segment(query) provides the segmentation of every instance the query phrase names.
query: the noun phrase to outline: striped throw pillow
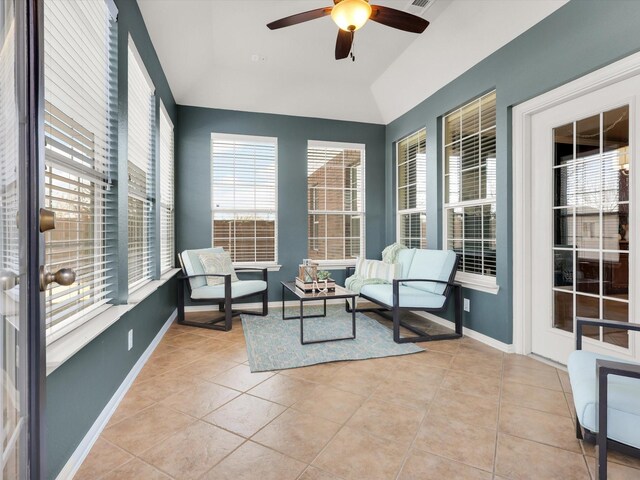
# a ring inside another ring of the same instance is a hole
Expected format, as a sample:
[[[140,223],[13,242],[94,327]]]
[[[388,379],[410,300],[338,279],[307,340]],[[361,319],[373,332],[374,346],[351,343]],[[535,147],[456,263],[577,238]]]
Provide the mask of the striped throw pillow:
[[[397,278],[399,270],[399,264],[392,264],[377,260],[370,260],[363,258],[357,258],[356,265],[355,274],[364,279],[375,279],[384,281],[392,284],[393,279]]]

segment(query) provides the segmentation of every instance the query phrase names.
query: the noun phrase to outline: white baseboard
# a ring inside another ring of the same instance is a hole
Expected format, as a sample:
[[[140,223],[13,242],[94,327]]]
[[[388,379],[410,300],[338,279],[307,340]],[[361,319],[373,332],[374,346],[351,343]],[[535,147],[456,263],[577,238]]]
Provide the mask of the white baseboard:
[[[506,353],[514,353],[514,348],[513,344],[507,344],[499,341],[488,336],[463,326],[463,335],[478,341]],[[445,327],[453,329],[455,328],[454,322],[448,320],[430,313],[426,312],[415,311],[414,313]]]
[[[69,459],[56,478],[56,480],[71,480],[78,470],[113,414],[131,386],[139,373],[155,349],[170,326],[177,316],[177,310],[174,310],[151,343],[140,357],[128,374],[118,389],[104,408]]]

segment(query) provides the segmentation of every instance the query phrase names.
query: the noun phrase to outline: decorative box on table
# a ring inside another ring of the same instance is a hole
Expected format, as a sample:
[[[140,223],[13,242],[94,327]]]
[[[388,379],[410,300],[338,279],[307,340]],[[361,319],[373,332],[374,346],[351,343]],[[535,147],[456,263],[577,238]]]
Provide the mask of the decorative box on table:
[[[302,290],[307,293],[322,291],[335,291],[336,284],[334,280],[330,279],[325,281],[326,280],[320,280],[316,281],[308,282],[303,281],[300,277],[296,277],[296,287]]]

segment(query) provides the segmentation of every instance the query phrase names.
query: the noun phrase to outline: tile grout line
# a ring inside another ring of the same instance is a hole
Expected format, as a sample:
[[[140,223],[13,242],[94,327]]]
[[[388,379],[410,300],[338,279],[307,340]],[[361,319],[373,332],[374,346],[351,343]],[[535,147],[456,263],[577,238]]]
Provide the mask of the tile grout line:
[[[329,439],[309,464],[305,470],[307,470],[309,466],[314,466],[314,468],[319,468],[312,464],[320,457],[335,438],[347,425],[347,424],[366,402],[368,402],[379,387],[381,385],[377,385],[369,394],[365,399],[351,414],[341,425],[334,435]],[[327,384],[339,390],[356,395],[360,395],[334,386],[330,384]],[[340,369],[347,367],[349,361],[345,361],[343,367]],[[391,372],[384,377],[385,380],[391,376]],[[378,440],[378,437],[367,432],[367,434],[372,436]],[[332,472],[328,472],[335,476],[339,476]],[[325,471],[321,467],[320,470]],[[305,473],[303,471],[300,476]]]
[[[126,464],[136,459],[168,476],[173,479],[174,477],[159,467],[153,464],[148,462],[140,456],[179,432],[199,421],[201,421],[231,433],[245,440],[221,459],[210,469],[202,475],[204,476],[212,469],[247,442],[249,439],[220,427],[204,420],[202,418],[198,418],[169,406],[159,405],[164,399],[159,401],[149,398],[151,400],[155,402],[153,404],[119,421],[114,425],[118,424],[125,420],[130,418],[154,406],[160,406],[189,417],[195,420],[182,429],[170,433],[167,437],[162,439],[139,454],[134,453],[121,446],[114,444],[105,438],[102,439],[112,444],[133,456],[133,458],[121,465],[104,474],[103,477],[111,473]],[[162,374],[156,375],[155,377],[165,374],[171,371],[185,366],[194,363],[207,354],[202,354],[201,356],[196,358],[194,362],[190,362],[184,365],[178,366]],[[212,382],[211,382],[203,378],[196,377],[199,380],[226,388],[232,388]],[[164,398],[167,398],[172,395],[185,392],[189,387],[184,388],[186,389],[175,392]],[[234,397],[207,414],[211,413],[236,398]],[[235,367],[234,366],[222,371],[218,374],[221,374]],[[177,347],[173,345],[169,345],[179,350],[184,349],[184,347]],[[238,392],[242,395],[244,392],[235,389],[231,389]],[[154,377],[151,378],[141,383],[144,383],[154,378]],[[268,377],[264,381],[272,377]],[[256,386],[263,382],[259,382]]]
[[[440,383],[434,394],[433,398],[429,402],[429,403],[419,424],[415,434],[406,451],[403,460],[396,476],[396,480],[400,479],[400,476],[413,449],[417,438],[423,425],[427,418],[431,410],[434,401],[440,391],[443,387],[444,379],[450,368],[445,369],[445,374],[440,381]],[[460,351],[460,343],[454,354],[451,354],[452,357],[449,366],[450,367],[456,354]]]
[[[238,390],[197,376],[192,377],[197,382],[203,382],[215,385],[235,391],[238,395],[217,406],[217,407],[202,417],[196,417],[191,414],[180,411],[170,406],[159,405],[161,402],[172,395],[186,392],[190,387],[172,393],[166,397],[159,401],[140,395],[144,398],[154,403],[118,421],[115,425],[156,406],[160,406],[189,417],[193,420],[186,426],[169,434],[169,435],[137,455],[103,437],[101,433],[100,438],[111,445],[131,455],[132,458],[102,474],[99,478],[103,478],[119,468],[137,459],[157,471],[166,474],[171,478],[175,478],[159,467],[144,460],[141,456],[158,445],[166,440],[198,422],[202,422],[214,426],[241,438],[242,442],[235,448],[229,452],[198,478],[205,476],[212,470],[246,444],[251,441],[271,451],[305,465],[301,472],[296,478],[299,480],[312,467],[321,471],[329,473],[337,477],[339,476],[329,471],[312,464],[327,450],[338,434],[347,428],[352,428],[347,425],[362,407],[365,403],[370,402],[383,383],[393,378],[394,371],[390,371],[386,375],[382,376],[380,381],[376,385],[367,395],[355,394],[362,396],[364,399],[360,405],[354,410],[344,422],[338,422],[322,417],[318,417],[340,425],[336,431],[328,440],[310,462],[302,461],[287,454],[281,452],[276,449],[252,440],[258,433],[262,431],[283,415],[290,410],[298,413],[299,411],[293,407],[307,395],[289,405],[284,405],[278,402],[268,399],[263,398],[255,394],[249,392],[270,379],[274,378],[278,375],[283,375],[289,379],[307,382],[315,388],[318,386],[323,386],[349,393],[355,393],[332,384],[306,378],[299,378],[294,375],[289,376],[280,371],[266,378],[257,383],[245,391]],[[250,436],[246,437],[243,436],[207,421],[204,417],[227,405],[242,395],[245,395],[272,403],[284,407],[282,411]],[[452,368],[453,359],[458,355],[476,355],[481,356],[484,352],[480,350],[474,351],[472,347],[462,349],[463,343],[459,343],[454,352],[440,352],[436,350],[433,352],[451,354],[451,360],[446,368],[441,369],[445,372],[440,380],[433,397],[424,411],[415,434],[405,451],[398,470],[394,478],[399,479],[406,465],[412,451],[420,450],[415,448],[417,437],[429,414],[432,411],[434,399],[444,390],[451,391],[444,387],[444,380],[449,372],[459,372],[464,373],[464,370],[459,370]],[[491,473],[495,479],[497,472],[498,448],[498,442],[500,434],[500,418],[504,395],[504,388],[507,381],[506,375],[508,354],[501,353],[500,376],[500,389],[498,399],[496,433],[495,440],[493,464]],[[169,374],[181,368],[200,361],[209,354],[205,353],[201,353],[190,362],[184,365],[172,367],[141,382],[142,383],[155,379],[160,376]],[[569,411],[569,417],[575,422],[575,417],[572,413],[568,394],[563,385],[561,378],[561,371],[554,367],[555,376],[559,381],[565,402],[565,406]],[[214,352],[217,354],[229,349],[229,355],[235,350],[239,350],[243,345],[245,337],[239,336],[221,350]],[[580,445],[580,450],[590,479],[594,478],[589,467],[589,462],[593,457],[588,456],[584,443],[577,440]],[[542,445],[574,453],[577,453],[562,447],[547,444],[540,441],[522,437],[516,436]],[[365,428],[354,430],[369,436],[380,441],[387,441],[386,439],[370,432]],[[192,350],[183,346],[177,346],[167,342],[167,345],[179,351],[200,352],[200,349]],[[432,454],[438,457],[489,473],[485,470],[473,467],[463,462],[454,460],[437,454]],[[217,373],[216,376],[223,374],[232,368],[245,363],[241,363],[236,360],[225,359],[232,363],[236,364]],[[518,382],[513,382],[509,380],[508,382],[551,391],[557,391],[552,389],[536,385]],[[353,363],[344,361],[340,368],[331,373],[330,380],[341,370],[347,367]],[[522,368],[533,373],[537,369],[526,365],[518,365]],[[214,339],[214,343],[219,346],[219,340],[212,337],[201,336],[206,339]],[[531,410],[539,411],[543,413],[554,413],[531,408]],[[170,340],[176,337],[188,333],[184,332],[173,336]],[[206,345],[207,341],[204,341],[198,344]],[[394,402],[389,402],[399,407],[401,406]],[[305,411],[300,413],[314,415],[306,412]],[[369,373],[365,369],[362,373]],[[521,406],[526,409],[531,407]],[[387,400],[379,400],[387,403]],[[629,468],[636,468],[630,465]],[[239,358],[236,353],[235,358]],[[626,466],[625,462],[621,464]]]
[[[501,413],[502,401],[504,382],[505,360],[503,355],[501,367],[500,382],[500,389],[498,403],[498,409],[496,423],[496,430],[494,450],[493,462],[493,466],[492,473],[494,479],[497,474],[496,471],[497,467],[498,451],[498,447],[500,428],[500,417]]]

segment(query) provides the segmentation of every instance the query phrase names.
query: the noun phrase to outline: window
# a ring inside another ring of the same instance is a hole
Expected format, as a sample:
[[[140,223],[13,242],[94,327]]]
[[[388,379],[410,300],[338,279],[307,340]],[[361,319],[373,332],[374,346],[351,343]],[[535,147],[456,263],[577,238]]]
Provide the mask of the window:
[[[494,91],[468,104],[444,117],[444,163],[445,245],[460,255],[458,280],[465,279],[472,283],[495,283],[496,267],[496,119],[495,108],[496,96]]]
[[[132,41],[129,39],[128,60],[128,223],[128,273],[129,293],[151,280],[153,264],[153,245],[154,233],[153,228],[154,180],[155,103],[154,88]]]
[[[397,181],[397,216],[396,220],[397,232],[397,241],[410,248],[426,248],[426,130],[423,129],[397,142],[397,165],[396,177]]]
[[[114,165],[111,143],[116,134],[115,121],[115,71],[116,41],[115,19],[103,0],[89,0],[81,2],[51,1],[44,2],[45,161],[45,207],[56,213],[56,228],[45,233],[45,251],[47,267],[52,273],[62,268],[72,268],[76,273],[76,282],[70,286],[50,285],[46,292],[46,322],[49,341],[103,310],[112,295],[113,264],[115,259],[109,244],[112,237],[107,220],[116,209],[111,176]]]
[[[365,146],[358,144],[345,144],[315,141],[309,141],[307,162],[308,178],[308,257],[321,263],[352,262],[356,257],[364,253],[364,180]]]
[[[229,252],[234,263],[241,264],[277,264],[277,138],[213,133],[212,138],[211,156],[212,160],[211,176],[212,246],[222,247]]]
[[[163,104],[161,102],[159,135],[160,141],[160,252],[161,273],[166,272],[174,266],[174,152],[174,132],[173,125]]]

